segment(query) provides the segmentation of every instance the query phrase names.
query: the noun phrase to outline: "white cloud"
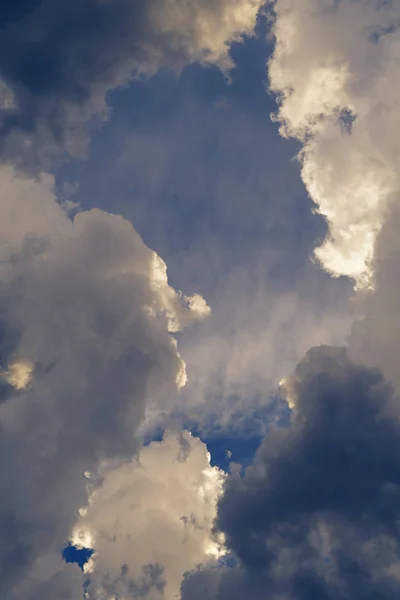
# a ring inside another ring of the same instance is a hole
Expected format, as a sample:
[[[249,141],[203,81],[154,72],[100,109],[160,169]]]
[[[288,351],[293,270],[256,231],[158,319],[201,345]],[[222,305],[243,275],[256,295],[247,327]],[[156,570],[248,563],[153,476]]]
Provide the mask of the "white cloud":
[[[281,94],[279,113],[282,135],[297,137],[303,142],[302,161],[303,180],[319,211],[327,218],[330,230],[328,238],[316,252],[323,265],[335,275],[347,274],[354,277],[361,288],[368,284],[372,289],[360,291],[356,297],[355,310],[357,317],[349,341],[349,352],[353,358],[372,367],[380,367],[398,390],[400,385],[398,361],[400,331],[398,326],[399,302],[399,197],[400,147],[397,133],[400,122],[399,84],[400,3],[367,0],[334,2],[330,0],[300,0],[294,5],[288,0],[278,0],[276,4],[277,18],[275,28],[277,43],[275,53],[269,65],[272,88]]]
[[[168,330],[171,332],[177,332],[181,330],[185,327],[203,319],[211,314],[211,310],[202,296],[195,294],[191,296],[183,296],[181,293],[177,294],[175,290],[168,285],[167,268],[166,263],[154,252],[152,258],[150,276],[150,284],[152,288],[159,296],[159,302],[155,305],[149,305],[150,314],[157,315],[163,314],[166,318],[168,323]],[[187,311],[183,307],[188,309]]]
[[[184,573],[195,568],[198,564],[218,555],[221,550],[220,544],[212,535],[213,522],[216,515],[216,504],[222,489],[224,474],[215,467],[211,467],[206,446],[198,439],[185,432],[177,433],[171,432],[166,434],[162,442],[154,442],[142,449],[137,459],[118,466],[102,467],[102,483],[91,493],[89,505],[75,526],[73,541],[84,538],[83,545],[96,549],[90,568],[89,597],[98,600],[111,600],[117,594],[129,598],[129,587],[140,586],[144,573],[149,572],[149,565],[153,565],[153,576],[158,574],[160,586],[149,589],[147,597],[173,600],[179,597],[180,586]]]
[[[304,144],[301,155],[303,180],[319,212],[326,217],[330,228],[329,235],[322,246],[316,250],[316,255],[328,271],[335,275],[349,275],[362,284],[371,275],[369,263],[373,256],[375,238],[382,225],[388,201],[399,188],[399,147],[396,133],[399,122],[399,66],[397,58],[400,41],[400,34],[397,24],[400,14],[399,4],[368,1],[300,0],[294,4],[289,0],[278,0],[275,5],[277,17],[274,30],[276,37],[275,53],[268,66],[272,90],[280,95],[279,117],[282,135],[299,138]]]
[[[8,364],[6,369],[0,372],[0,377],[3,377],[5,381],[18,390],[22,390],[27,388],[31,379],[34,366],[32,362],[25,360],[21,359],[17,359]]]
[[[215,3],[211,0],[199,2],[195,0],[185,0],[181,2],[174,0],[153,0],[149,5],[149,17],[154,33],[155,46],[149,57],[162,63],[167,53],[157,40],[169,39],[170,47],[181,55],[186,55],[186,60],[192,62],[198,61],[208,63],[214,63],[224,70],[231,68],[233,64],[229,54],[229,49],[232,42],[241,40],[244,35],[252,35],[259,9],[264,4],[263,0],[232,0]]]

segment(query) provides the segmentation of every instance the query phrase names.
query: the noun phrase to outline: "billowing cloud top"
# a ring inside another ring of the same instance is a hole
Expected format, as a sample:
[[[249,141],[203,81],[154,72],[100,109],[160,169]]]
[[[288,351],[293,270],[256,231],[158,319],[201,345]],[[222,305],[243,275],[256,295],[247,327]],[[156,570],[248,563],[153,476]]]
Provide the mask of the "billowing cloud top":
[[[399,110],[399,96],[397,86],[399,75],[398,51],[400,40],[398,25],[400,14],[399,4],[395,2],[334,0],[279,0],[274,4],[277,17],[274,28],[276,48],[269,65],[271,89],[278,94],[280,107],[278,114],[283,135],[296,137],[304,143],[301,155],[303,180],[319,212],[328,219],[330,234],[315,255],[335,277],[343,274],[353,277],[361,284],[372,275],[369,263],[373,255],[376,234],[380,230],[388,203],[399,190],[398,138],[396,134]]]
[[[82,516],[74,529],[73,542],[78,543],[82,539],[97,550],[87,568],[90,572],[89,597],[98,600],[109,600],[119,595],[129,598],[130,594],[139,593],[140,587],[147,588],[146,597],[173,600],[178,596],[183,575],[211,557],[218,556],[221,550],[218,541],[212,534],[217,501],[222,491],[224,475],[218,468],[210,466],[207,448],[199,439],[193,437],[187,432],[175,433],[169,432],[161,442],[154,442],[142,449],[137,460],[115,467],[102,467],[102,482],[89,498],[90,505],[81,512]]]
[[[72,221],[57,202],[52,189],[53,179],[48,175],[36,180],[17,177],[13,168],[4,166],[0,170],[0,196],[2,216],[0,223],[0,289],[1,361],[0,412],[1,438],[0,483],[2,491],[0,503],[1,562],[10,566],[0,574],[0,592],[3,597],[18,600],[59,595],[62,585],[78,596],[81,584],[75,575],[65,580],[68,567],[60,565],[60,550],[68,538],[80,507],[85,504],[87,495],[83,474],[87,470],[95,472],[99,461],[129,455],[137,449],[136,431],[144,416],[146,401],[168,407],[168,399],[186,381],[185,366],[177,351],[177,341],[170,336],[171,322],[177,330],[202,318],[210,310],[199,296],[184,298],[169,286],[164,263],[142,240],[129,222],[120,217],[97,210],[78,213]]]

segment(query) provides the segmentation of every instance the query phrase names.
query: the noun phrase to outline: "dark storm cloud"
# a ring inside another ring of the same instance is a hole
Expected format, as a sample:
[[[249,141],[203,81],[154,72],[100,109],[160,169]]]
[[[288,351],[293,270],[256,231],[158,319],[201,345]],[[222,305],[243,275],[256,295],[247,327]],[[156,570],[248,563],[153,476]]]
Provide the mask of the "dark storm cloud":
[[[184,599],[196,598],[193,587],[205,589],[203,597],[224,598],[283,598],[300,600],[323,599],[384,599],[394,597],[400,590],[399,508],[400,504],[400,429],[393,392],[379,371],[356,365],[349,360],[344,349],[322,347],[312,349],[298,366],[293,381],[296,407],[291,428],[276,431],[267,436],[254,461],[243,479],[232,474],[220,503],[217,525],[226,535],[228,547],[239,560],[239,567],[218,572],[203,570],[188,578],[184,586]]]
[[[161,67],[180,69],[186,64],[198,60],[212,62],[224,67],[227,63],[227,43],[241,33],[252,29],[259,2],[255,0],[247,9],[242,7],[242,0],[215,3],[190,0],[184,3],[137,0],[71,0],[67,2],[52,0],[32,1],[14,4],[7,2],[0,11],[0,138],[2,155],[9,159],[31,169],[36,165],[46,165],[55,150],[63,150],[76,155],[82,154],[85,150],[86,139],[85,124],[94,117],[103,117],[107,115],[106,95],[109,90],[125,83],[133,74],[142,72],[151,73]]]
[[[25,16],[7,23],[0,32],[0,71],[4,81],[15,96],[15,108],[4,112],[1,125],[2,152],[14,158],[21,153],[24,160],[32,161],[34,152],[53,152],[56,147],[72,143],[76,146],[70,149],[79,152],[75,132],[81,137],[84,133],[73,131],[84,125],[86,120],[101,110],[106,90],[118,82],[116,71],[123,71],[126,66],[127,53],[137,55],[140,51],[135,46],[139,26],[143,26],[143,13],[144,3],[135,2],[135,10],[131,9],[132,2],[106,2],[101,4],[93,0],[73,1],[65,3],[47,1],[36,7],[27,4]]]

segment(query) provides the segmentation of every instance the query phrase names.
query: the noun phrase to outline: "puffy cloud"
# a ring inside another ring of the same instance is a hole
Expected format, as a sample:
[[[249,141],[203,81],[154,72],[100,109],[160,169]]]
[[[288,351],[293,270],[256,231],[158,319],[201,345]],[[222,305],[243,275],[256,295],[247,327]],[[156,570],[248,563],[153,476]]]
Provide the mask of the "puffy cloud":
[[[274,28],[276,47],[269,65],[271,89],[278,94],[279,104],[278,117],[282,134],[302,140],[301,160],[303,181],[318,210],[329,222],[329,234],[322,246],[316,249],[316,256],[333,275],[349,275],[362,284],[371,275],[369,262],[372,258],[376,236],[382,226],[388,201],[398,192],[399,150],[396,132],[399,119],[399,97],[397,83],[399,76],[398,52],[400,37],[398,26],[400,11],[398,3],[367,0],[350,1],[318,0],[301,0],[294,5],[290,0],[279,0],[275,3],[276,19]]]
[[[400,555],[398,523],[399,514],[400,466],[400,423],[397,416],[397,401],[391,387],[378,371],[351,362],[344,349],[328,347],[313,348],[298,366],[292,381],[291,392],[295,397],[296,408],[290,427],[273,431],[265,439],[252,465],[243,478],[235,471],[227,480],[224,494],[219,503],[217,524],[226,537],[226,545],[236,558],[236,567],[220,569],[200,568],[187,578],[183,587],[183,598],[281,598],[297,600],[315,598],[326,599],[391,598],[398,594]]]
[[[0,374],[6,382],[16,389],[21,390],[27,388],[31,379],[33,369],[33,365],[30,361],[22,360],[16,360],[8,365],[7,369]]]
[[[0,172],[1,189],[0,304],[1,367],[0,408],[0,531],[2,542],[0,553],[0,593],[11,600],[30,600],[39,597],[78,598],[82,580],[61,561],[60,551],[68,538],[80,508],[87,500],[84,471],[96,472],[99,461],[132,455],[139,447],[135,433],[145,415],[146,403],[166,406],[185,379],[185,366],[177,351],[177,342],[169,333],[171,320],[181,326],[194,322],[207,310],[197,297],[186,300],[169,287],[164,266],[160,277],[161,259],[145,245],[131,224],[121,217],[96,210],[79,213],[71,221],[54,197],[52,177],[45,175],[35,180],[17,177],[12,167],[1,167]],[[199,301],[204,311],[195,310]]]
[[[91,494],[89,506],[81,511],[82,517],[75,526],[73,541],[83,539],[81,543],[96,549],[88,568],[90,572],[90,583],[87,590],[88,596],[97,600],[109,600],[119,594],[128,598],[133,591],[148,585],[147,597],[173,600],[178,597],[182,578],[185,573],[220,552],[220,543],[212,536],[217,500],[222,490],[224,475],[215,467],[210,466],[210,457],[204,444],[186,432],[177,433],[169,432],[161,442],[153,442],[141,450],[137,459],[118,466],[103,465],[101,472],[101,482]]]
[[[108,113],[106,96],[109,91],[126,83],[131,77],[145,73],[150,74],[163,67],[179,70],[189,63],[197,61],[216,65],[224,69],[230,69],[229,44],[244,35],[252,33],[262,0],[225,0],[221,2],[190,0],[153,0],[146,2],[139,0],[73,0],[67,3],[43,0],[32,5],[28,3],[19,15],[0,15],[0,138],[2,154],[26,168],[33,169],[54,158],[53,154],[56,149],[79,155],[85,151],[86,137],[84,125],[94,117],[105,118]]]

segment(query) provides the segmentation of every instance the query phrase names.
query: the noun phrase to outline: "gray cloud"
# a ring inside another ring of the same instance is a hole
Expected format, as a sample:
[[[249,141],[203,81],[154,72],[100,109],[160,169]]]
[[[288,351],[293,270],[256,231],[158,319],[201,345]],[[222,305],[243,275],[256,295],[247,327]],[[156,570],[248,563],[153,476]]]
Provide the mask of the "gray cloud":
[[[53,194],[53,177],[42,173],[65,153],[80,156],[86,151],[88,123],[108,117],[107,93],[135,76],[148,75],[163,67],[179,71],[187,63],[198,61],[229,69],[229,43],[252,31],[260,2],[163,2],[83,0],[63,3],[48,1],[1,5],[0,15],[0,152],[3,165],[0,169],[2,219],[0,223],[0,319],[1,341],[0,372],[0,538],[0,595],[9,600],[59,599],[76,600],[82,593],[83,576],[78,569],[64,563],[60,554],[78,517],[78,509],[87,503],[86,471],[95,475],[103,459],[119,461],[138,451],[137,429],[151,406],[165,407],[185,381],[185,367],[171,333],[205,316],[208,308],[199,296],[184,297],[168,286],[165,263],[143,243],[129,221],[97,210],[78,214],[71,221]],[[142,585],[133,591],[142,595],[153,586],[152,572],[146,569]],[[121,572],[118,580],[123,587],[129,584],[129,574]],[[36,174],[36,179],[18,176],[17,168]],[[158,577],[155,588],[162,587]]]
[[[350,329],[347,299],[352,290],[350,281],[333,280],[308,260],[314,248],[324,236],[326,229],[322,219],[312,214],[312,204],[302,188],[299,165],[291,159],[296,150],[296,145],[281,139],[268,114],[268,99],[261,83],[267,50],[261,40],[252,40],[248,46],[237,48],[235,56],[240,68],[232,73],[232,83],[228,88],[219,73],[210,73],[195,67],[187,70],[176,88],[167,77],[159,76],[141,90],[137,86],[115,100],[116,116],[96,139],[91,160],[76,169],[80,184],[73,198],[90,207],[95,203],[106,207],[111,193],[115,198],[116,208],[134,222],[148,243],[166,258],[174,286],[200,291],[212,306],[212,314],[202,326],[185,331],[180,340],[190,376],[187,385],[177,400],[178,410],[183,408],[205,430],[212,427],[238,431],[254,412],[270,405],[272,392],[279,380],[292,370],[310,346],[323,343],[343,344]],[[135,90],[142,95],[138,105],[140,124],[130,118],[130,102],[135,100]],[[241,95],[248,88],[253,91],[244,100]],[[216,102],[222,95],[227,96],[222,106]],[[147,98],[152,98],[150,108],[146,107]],[[250,64],[257,72],[249,75]],[[266,425],[258,419],[256,427]]]
[[[398,392],[400,388],[399,353],[400,330],[398,317],[400,309],[399,267],[400,251],[398,232],[400,221],[400,212],[396,195],[386,210],[385,220],[375,246],[375,255],[371,265],[373,273],[372,283],[373,289],[359,291],[355,300],[355,308],[357,315],[349,340],[349,351],[355,360],[361,361],[370,366],[376,366],[380,368],[395,386]]]
[[[11,167],[0,168],[2,216],[0,223],[0,327],[2,343],[0,405],[0,595],[8,600],[75,600],[81,593],[82,577],[79,570],[63,563],[59,553],[77,522],[78,510],[88,502],[87,479],[99,477],[99,465],[105,459],[118,464],[138,450],[137,430],[150,409],[169,411],[178,388],[184,381],[184,365],[170,331],[197,321],[208,312],[199,297],[181,298],[167,283],[164,263],[146,246],[131,225],[121,217],[96,210],[77,214],[71,221],[54,198],[52,178],[43,174],[35,180],[18,178]],[[324,349],[312,350],[298,368],[290,389],[296,406],[291,428],[269,434],[243,480],[234,474],[229,480],[219,507],[217,524],[239,564],[235,569],[201,569],[185,580],[183,598],[262,598],[268,589],[272,598],[314,599],[390,598],[398,593],[399,550],[397,525],[400,477],[399,430],[392,391],[379,372],[350,363],[344,350]],[[178,70],[193,60],[229,68],[228,44],[243,32],[251,32],[260,2],[204,2],[168,0],[144,2],[77,0],[58,5],[47,0],[38,5],[28,5],[25,14],[7,14],[0,35],[0,149],[4,160],[37,173],[63,151],[80,156],[86,149],[88,122],[107,117],[107,93],[135,76],[165,67]],[[233,335],[238,348],[229,365],[231,373],[253,374],[271,377],[277,370],[275,362],[265,370],[263,350],[280,341],[281,330],[297,327],[297,297],[277,297],[278,332],[271,317],[265,337],[260,333],[265,293],[249,303],[249,294],[243,293],[244,311],[232,309],[228,316],[240,316],[239,330],[254,306],[259,310],[257,323],[251,322],[245,335]],[[115,570],[99,567],[99,581],[107,599],[114,593],[137,596],[162,594],[168,584],[167,569],[152,561],[155,535],[139,576],[120,552]],[[227,219],[232,201],[242,206],[233,181],[228,177],[220,179],[222,213]],[[297,328],[289,359],[303,351],[304,336],[319,328],[319,315]],[[94,530],[109,511],[122,509],[116,498],[95,515]],[[247,280],[240,268],[221,304]],[[130,492],[134,478],[126,478],[118,491]],[[98,554],[114,559],[112,548],[105,545]],[[204,476],[204,459],[194,470]],[[207,341],[198,356],[210,353]],[[153,160],[153,146],[149,142],[148,153]],[[251,180],[244,191],[252,192]]]
[[[137,429],[145,415],[147,401],[166,406],[184,380],[184,365],[169,330],[195,321],[201,315],[168,286],[162,261],[143,242],[130,223],[120,217],[97,210],[79,214],[71,221],[57,202],[52,190],[52,177],[33,180],[17,177],[12,167],[2,167],[0,171],[3,218],[0,225],[0,309],[3,344],[1,379],[16,388],[0,406],[0,538],[0,595],[11,600],[54,597],[66,598],[79,597],[82,580],[61,559],[60,551],[69,538],[80,507],[87,503],[86,470],[95,473],[100,461],[130,457],[138,448]]]
[[[231,65],[228,53],[229,43],[252,31],[261,0],[238,0],[219,2],[188,0],[184,2],[152,0],[148,2],[141,0],[73,0],[67,3],[44,0],[40,3],[21,5],[20,15],[0,14],[0,79],[0,149],[3,157],[28,169],[41,168],[53,160],[55,152],[65,151],[77,155],[84,154],[87,140],[86,123],[95,117],[104,118],[109,114],[105,96],[112,89],[128,82],[131,77],[142,73],[150,74],[163,67],[179,70],[189,63],[196,61],[218,65],[225,70]]]
[[[397,402],[392,390],[379,371],[352,363],[344,349],[322,347],[312,349],[298,366],[291,383],[296,405],[291,426],[284,430],[277,430],[266,437],[252,466],[248,468],[243,479],[234,474],[228,478],[224,495],[219,504],[217,525],[225,533],[228,547],[238,559],[236,568],[215,570],[201,569],[187,579],[183,587],[183,599],[197,598],[197,590],[202,589],[206,598],[252,598],[319,599],[393,598],[399,591],[400,548],[398,531],[400,480],[400,431]]]

